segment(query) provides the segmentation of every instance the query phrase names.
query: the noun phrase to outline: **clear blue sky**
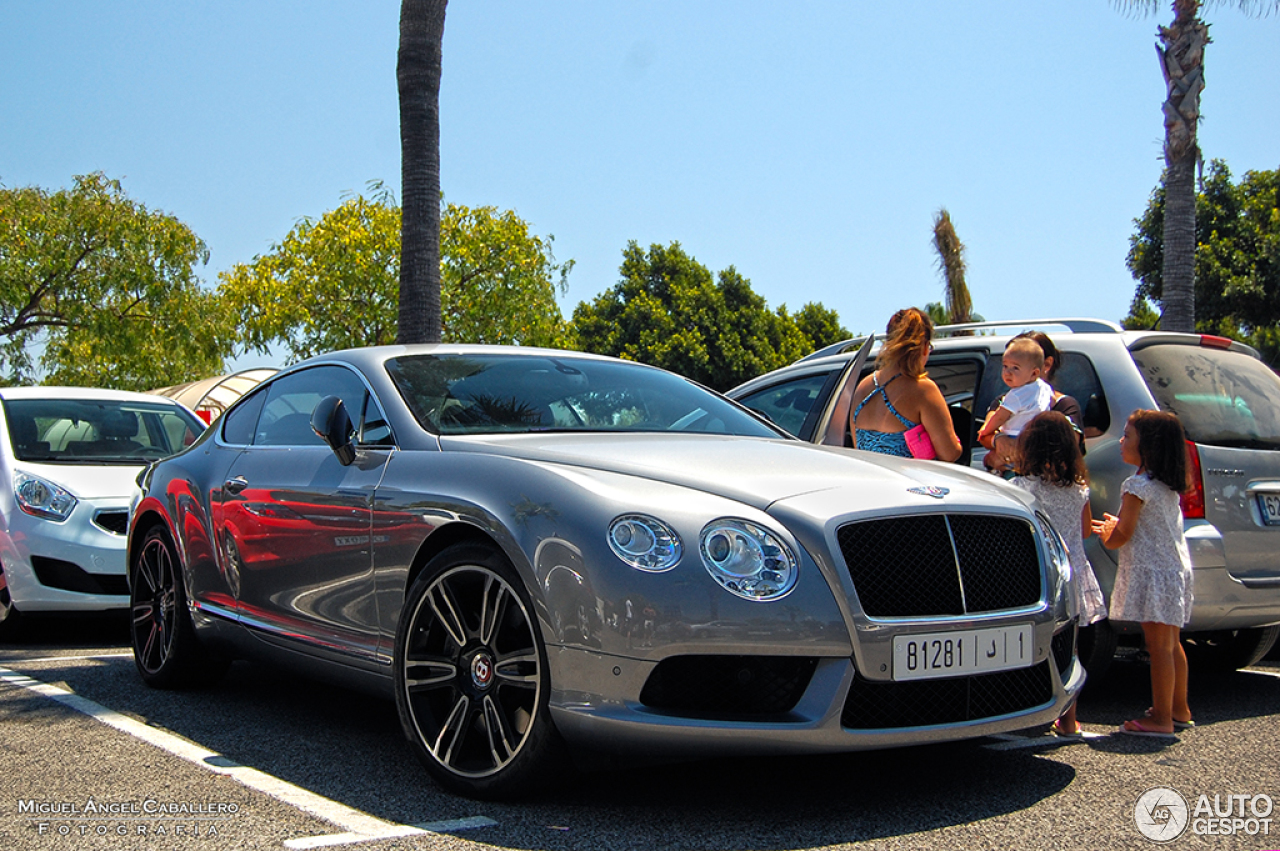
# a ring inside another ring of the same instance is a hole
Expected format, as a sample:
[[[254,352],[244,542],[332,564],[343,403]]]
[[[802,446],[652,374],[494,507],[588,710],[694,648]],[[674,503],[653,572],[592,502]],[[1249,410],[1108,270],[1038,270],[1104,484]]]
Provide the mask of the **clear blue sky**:
[[[1157,25],[1171,16],[1127,17],[1106,0],[1057,4],[994,0],[979,3],[713,0],[453,0],[446,21],[442,94],[442,184],[447,201],[513,209],[543,235],[554,234],[557,258],[576,260],[563,312],[615,285],[624,245],[677,242],[713,272],[734,265],[772,306],[823,302],[854,332],[878,329],[897,307],[942,300],[942,285],[930,240],[933,215],[945,206],[966,246],[974,308],[989,318],[1079,315],[1121,318],[1135,288],[1124,264],[1130,234],[1161,174],[1163,84],[1154,47]],[[394,0],[219,0],[0,0],[0,185],[66,188],[74,175],[98,170],[121,180],[130,197],[186,221],[212,251],[203,279],[271,249],[302,216],[318,217],[375,179],[399,190],[399,142],[395,68],[399,3]],[[1212,8],[1200,141],[1206,158],[1224,158],[1234,173],[1280,168],[1280,111],[1276,83],[1280,16],[1251,20],[1229,5]]]

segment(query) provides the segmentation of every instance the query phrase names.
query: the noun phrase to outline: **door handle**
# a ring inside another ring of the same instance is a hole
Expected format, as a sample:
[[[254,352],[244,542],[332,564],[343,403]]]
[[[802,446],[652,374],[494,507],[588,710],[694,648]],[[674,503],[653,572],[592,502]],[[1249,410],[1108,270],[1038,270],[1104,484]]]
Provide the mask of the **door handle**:
[[[247,487],[248,481],[242,476],[238,476],[233,479],[229,479],[224,482],[223,487],[224,491],[233,495],[237,495]]]

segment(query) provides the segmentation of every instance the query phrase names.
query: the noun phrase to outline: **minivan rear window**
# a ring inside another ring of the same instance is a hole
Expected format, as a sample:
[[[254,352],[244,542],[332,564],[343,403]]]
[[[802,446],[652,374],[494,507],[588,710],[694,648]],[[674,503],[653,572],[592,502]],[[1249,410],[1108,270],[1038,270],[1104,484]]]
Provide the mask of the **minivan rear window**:
[[[1227,447],[1280,449],[1280,377],[1256,358],[1241,352],[1184,345],[1158,344],[1131,351],[1132,355],[1160,407],[1178,415],[1189,439],[1201,444]]]

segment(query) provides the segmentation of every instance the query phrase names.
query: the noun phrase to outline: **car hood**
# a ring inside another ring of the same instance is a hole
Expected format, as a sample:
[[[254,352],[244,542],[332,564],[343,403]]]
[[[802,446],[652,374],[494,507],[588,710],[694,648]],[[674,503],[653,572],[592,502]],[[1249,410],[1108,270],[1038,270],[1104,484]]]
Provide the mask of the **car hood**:
[[[45,464],[23,462],[14,464],[15,470],[50,481],[65,488],[81,499],[129,498],[137,487],[136,480],[144,465]]]
[[[671,484],[721,496],[764,510],[782,501],[795,501],[797,509],[810,503],[843,512],[883,510],[893,505],[952,506],[961,503],[970,508],[1014,510],[1029,503],[1023,492],[990,475],[952,464],[916,461],[849,449],[815,446],[799,441],[719,436],[537,434],[516,436],[448,437],[440,439],[443,451],[476,451],[539,462],[614,473]]]

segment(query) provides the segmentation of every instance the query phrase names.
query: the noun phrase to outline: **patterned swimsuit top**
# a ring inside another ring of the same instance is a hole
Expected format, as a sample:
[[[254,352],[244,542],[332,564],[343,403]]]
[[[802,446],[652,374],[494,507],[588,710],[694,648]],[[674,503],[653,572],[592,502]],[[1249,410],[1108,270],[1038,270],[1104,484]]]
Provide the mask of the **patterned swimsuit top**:
[[[909,458],[912,457],[906,442],[905,432],[885,432],[859,428],[855,427],[855,438],[858,449]],[[897,411],[887,396],[886,388],[903,373],[896,374],[882,386],[878,383],[878,374],[874,372],[872,376],[875,389],[857,405],[852,414],[851,422],[856,424],[856,419],[863,407],[877,392],[881,395],[888,410],[908,429],[914,428],[917,424],[906,418]]]

